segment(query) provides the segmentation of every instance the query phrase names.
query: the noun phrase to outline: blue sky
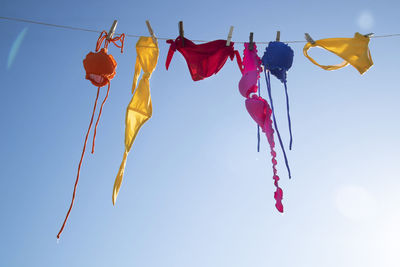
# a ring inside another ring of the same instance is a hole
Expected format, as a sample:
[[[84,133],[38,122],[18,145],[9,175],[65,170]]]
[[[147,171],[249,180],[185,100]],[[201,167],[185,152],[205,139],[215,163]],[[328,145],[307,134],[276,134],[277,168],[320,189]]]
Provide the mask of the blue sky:
[[[256,153],[256,127],[246,110],[237,86],[241,76],[235,62],[228,61],[218,75],[199,82],[192,81],[182,56],[175,53],[169,71],[164,70],[168,46],[161,40],[159,62],[151,80],[153,116],[140,132],[129,156],[123,183],[116,206],[112,206],[111,196],[113,183],[122,157],[125,109],[130,100],[135,57],[135,38],[127,38],[123,55],[113,46],[109,51],[118,60],[117,75],[112,81],[110,96],[105,105],[98,130],[95,155],[87,153],[84,160],[75,206],[59,243],[55,240],[70,201],[85,133],[90,119],[96,88],[84,79],[83,57],[95,48],[98,34],[0,20],[2,39],[0,46],[0,75],[2,83],[0,113],[1,132],[0,179],[0,266],[140,266],[144,267],[291,266],[301,267],[362,266],[400,267],[399,158],[398,120],[400,92],[397,79],[400,37],[371,39],[370,47],[374,65],[363,77],[352,66],[330,73],[310,63],[302,54],[303,44],[290,44],[296,56],[288,77],[294,140],[293,150],[288,154],[293,178],[288,180],[282,157],[278,156],[278,169],[284,194],[285,214],[279,214],[274,207],[271,163],[265,136],[261,141],[261,153]],[[0,3],[1,16],[15,17],[107,31],[115,18],[119,21],[117,32],[148,36],[145,20],[149,19],[157,36],[175,38],[178,34],[178,21],[183,20],[187,39],[226,39],[230,25],[235,25],[233,41],[245,41],[253,31],[255,42],[273,40],[277,30],[281,30],[281,40],[302,40],[306,31],[315,39],[334,37],[352,37],[354,32],[383,34],[398,33],[399,1],[253,1],[251,5],[236,1],[162,1],[156,2],[110,1],[4,1]],[[272,87],[281,133],[288,144],[283,86],[274,78]],[[340,59],[317,50],[309,52],[323,63],[338,63]],[[266,95],[265,81],[261,79],[262,93]],[[259,45],[260,57],[266,45]],[[242,54],[243,46],[236,43],[236,47]]]

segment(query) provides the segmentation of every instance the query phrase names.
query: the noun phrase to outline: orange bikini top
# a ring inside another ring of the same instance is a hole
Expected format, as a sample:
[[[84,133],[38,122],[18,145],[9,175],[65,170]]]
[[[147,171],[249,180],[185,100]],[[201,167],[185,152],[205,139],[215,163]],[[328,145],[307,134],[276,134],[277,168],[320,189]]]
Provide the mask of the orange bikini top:
[[[123,48],[125,35],[122,34],[114,38],[106,39],[108,35],[106,31],[102,31],[97,41],[95,53],[91,52],[87,54],[86,58],[82,61],[86,72],[86,79],[90,80],[93,85],[97,86],[97,93],[89,126],[87,131],[81,156],[78,167],[78,169],[71,202],[65,218],[57,237],[59,239],[67,221],[74,202],[82,164],[90,131],[92,126],[99,96],[100,88],[108,84],[106,95],[100,107],[98,117],[95,124],[92,147],[92,154],[94,153],[95,141],[97,129],[102,112],[103,107],[108,97],[110,89],[110,80],[115,76],[117,63],[116,62],[112,55],[107,54],[108,46],[110,42],[114,43],[119,48],[121,48],[121,53],[123,52]],[[104,46],[101,50],[99,50],[104,40]],[[116,41],[121,41],[119,46]]]
[[[121,54],[123,51],[123,47],[125,35],[123,33],[119,36],[109,40],[106,39],[107,35],[107,32],[103,31],[100,36],[97,42],[96,47],[96,53],[90,52],[83,61],[83,63],[86,73],[86,79],[90,80],[94,86],[102,87],[109,84],[110,80],[115,76],[116,72],[117,63],[112,55],[107,54],[108,50],[108,44],[111,42],[119,48],[121,48]],[[103,42],[105,40],[104,47],[100,49]],[[119,46],[116,41],[120,41],[121,43]]]

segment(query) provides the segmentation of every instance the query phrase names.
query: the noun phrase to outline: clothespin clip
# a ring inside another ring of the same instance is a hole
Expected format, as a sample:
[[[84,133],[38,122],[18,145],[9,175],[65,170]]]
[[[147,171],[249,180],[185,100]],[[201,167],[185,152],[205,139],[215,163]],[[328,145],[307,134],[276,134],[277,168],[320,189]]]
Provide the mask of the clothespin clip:
[[[118,21],[116,20],[115,19],[107,35],[106,39],[109,41],[111,39],[112,39],[116,29]]]
[[[315,42],[308,33],[305,33],[305,38],[307,41],[308,42],[312,44],[315,44]]]
[[[369,34],[365,34],[364,36],[369,38],[373,36],[375,34],[373,33],[367,33]]]
[[[157,40],[155,36],[152,28],[150,24],[149,20],[146,20],[146,24],[151,37],[155,45],[157,45]]]
[[[179,34],[182,40],[182,46],[184,46],[184,34],[183,25],[183,21],[179,21]]]
[[[253,50],[254,45],[253,41],[253,37],[254,33],[252,32],[250,32],[249,41],[249,49],[250,51]]]
[[[280,42],[280,31],[277,31],[276,36],[276,42]]]
[[[231,26],[229,31],[227,39],[226,46],[230,46],[230,44],[232,37],[234,26]]]

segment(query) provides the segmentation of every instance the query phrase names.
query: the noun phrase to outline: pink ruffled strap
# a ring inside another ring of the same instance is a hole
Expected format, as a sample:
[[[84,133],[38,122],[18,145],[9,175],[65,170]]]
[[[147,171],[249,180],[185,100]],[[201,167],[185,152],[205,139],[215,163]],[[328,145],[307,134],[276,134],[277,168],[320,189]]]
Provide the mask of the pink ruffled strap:
[[[260,86],[259,83],[260,73],[262,72],[261,63],[261,59],[258,57],[255,43],[253,50],[249,50],[248,43],[245,43],[245,47],[242,68],[242,73],[243,75],[239,83],[239,91],[246,99],[246,108],[250,115],[257,124],[258,126],[258,138],[259,136],[259,129],[261,126],[262,131],[265,132],[269,144],[272,164],[274,185],[276,189],[274,193],[275,206],[278,211],[282,213],[284,209],[282,202],[283,196],[283,191],[279,186],[279,178],[276,167],[277,163],[276,157],[274,137],[274,131],[271,118],[272,110],[268,102],[259,95],[258,96],[254,94]]]
[[[265,131],[270,147],[271,154],[272,158],[273,170],[273,174],[274,184],[276,188],[274,195],[276,202],[275,206],[279,212],[283,213],[283,206],[282,202],[283,196],[283,191],[279,186],[278,182],[280,179],[278,175],[277,176],[277,171],[276,167],[277,163],[276,157],[276,153],[274,149],[275,145],[274,138],[273,136],[274,132],[272,125],[271,115],[272,111],[268,104],[267,105],[267,114],[263,130]]]

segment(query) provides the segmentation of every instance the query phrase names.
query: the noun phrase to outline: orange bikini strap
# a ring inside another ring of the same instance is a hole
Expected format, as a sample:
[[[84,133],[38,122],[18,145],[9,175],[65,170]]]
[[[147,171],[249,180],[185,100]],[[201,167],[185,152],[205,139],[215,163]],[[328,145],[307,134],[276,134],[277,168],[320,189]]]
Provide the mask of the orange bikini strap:
[[[106,38],[107,37],[107,33],[106,31],[102,31],[97,41],[96,46],[96,51],[97,53],[100,49],[103,42]],[[104,47],[107,49],[107,39]]]
[[[110,39],[110,40],[116,47],[121,48],[121,53],[123,53],[124,42],[125,38],[125,34],[120,34],[120,35],[114,38]],[[120,41],[120,45],[118,45],[117,41]]]
[[[76,192],[80,174],[80,171],[82,163],[85,153],[88,137],[91,129],[94,117],[98,99],[99,95],[100,87],[98,87],[95,101],[91,118],[89,126],[86,135],[82,152],[78,167],[77,175],[74,187],[71,203],[63,223],[62,226],[57,235],[57,239],[59,239],[62,232],[68,219],[70,213],[74,203],[75,199]]]
[[[93,138],[92,149],[91,153],[94,154],[95,142],[97,131],[97,127],[99,123],[99,122],[102,112],[103,107],[108,97],[110,89],[110,82],[108,82],[108,87],[106,95],[101,105],[98,116],[97,120],[95,125]]]
[[[102,31],[97,41],[96,46],[96,51],[97,53],[100,49],[103,42],[104,40],[104,47],[107,51],[108,47],[108,45],[111,41],[116,47],[121,48],[121,53],[123,53],[124,42],[125,38],[125,34],[121,34],[118,36],[114,38],[112,38],[108,40],[106,39],[108,34],[106,31]],[[120,44],[116,43],[120,40]]]

